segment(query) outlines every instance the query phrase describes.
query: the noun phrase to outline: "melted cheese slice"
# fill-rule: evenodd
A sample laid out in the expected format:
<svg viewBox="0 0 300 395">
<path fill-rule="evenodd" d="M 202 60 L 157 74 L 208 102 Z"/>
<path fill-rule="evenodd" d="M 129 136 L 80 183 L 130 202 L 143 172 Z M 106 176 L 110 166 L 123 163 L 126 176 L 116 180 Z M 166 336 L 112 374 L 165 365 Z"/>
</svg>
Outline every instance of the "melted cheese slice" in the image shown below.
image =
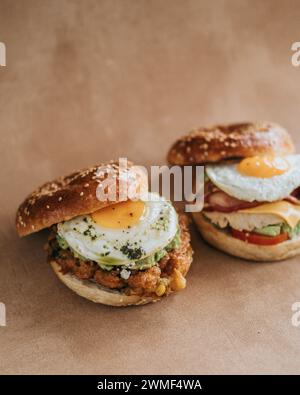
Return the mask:
<svg viewBox="0 0 300 395">
<path fill-rule="evenodd" d="M 238 213 L 257 214 L 272 214 L 277 216 L 284 220 L 287 224 L 294 229 L 300 220 L 300 206 L 294 205 L 292 203 L 285 201 L 278 201 L 280 202 L 269 203 L 260 205 L 256 207 L 247 209 L 239 210 Z"/>
</svg>

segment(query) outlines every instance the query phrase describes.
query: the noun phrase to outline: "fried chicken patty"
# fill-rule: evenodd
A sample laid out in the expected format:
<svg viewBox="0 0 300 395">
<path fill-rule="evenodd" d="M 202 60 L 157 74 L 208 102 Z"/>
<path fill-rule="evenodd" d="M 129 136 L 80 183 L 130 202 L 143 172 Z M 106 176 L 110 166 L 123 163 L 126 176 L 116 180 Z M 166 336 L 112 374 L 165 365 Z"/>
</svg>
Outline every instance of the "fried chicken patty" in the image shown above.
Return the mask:
<svg viewBox="0 0 300 395">
<path fill-rule="evenodd" d="M 156 264 L 150 268 L 145 270 L 130 270 L 130 275 L 127 280 L 121 277 L 121 269 L 118 267 L 110 271 L 104 270 L 95 262 L 76 258 L 69 249 L 63 250 L 58 244 L 54 230 L 49 237 L 47 247 L 49 261 L 55 260 L 60 266 L 63 274 L 71 273 L 80 279 L 95 281 L 97 283 L 105 287 L 122 291 L 127 295 L 131 295 L 150 296 L 156 293 L 160 296 L 179 289 L 185 286 L 185 277 L 189 269 L 192 258 L 192 250 L 190 244 L 190 235 L 188 229 L 188 217 L 184 214 L 179 214 L 180 238 L 181 242 L 179 247 L 170 251 Z"/>
</svg>

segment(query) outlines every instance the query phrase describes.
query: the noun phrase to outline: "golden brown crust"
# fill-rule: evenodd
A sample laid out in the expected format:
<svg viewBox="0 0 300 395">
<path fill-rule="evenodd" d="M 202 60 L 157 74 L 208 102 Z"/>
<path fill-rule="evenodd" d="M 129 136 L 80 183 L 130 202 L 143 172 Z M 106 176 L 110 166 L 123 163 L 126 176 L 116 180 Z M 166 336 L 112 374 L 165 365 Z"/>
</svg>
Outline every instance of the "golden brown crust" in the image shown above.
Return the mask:
<svg viewBox="0 0 300 395">
<path fill-rule="evenodd" d="M 119 166 L 117 162 L 110 162 L 94 166 L 90 168 L 81 170 L 64 177 L 61 177 L 51 182 L 46 183 L 29 195 L 19 207 L 16 216 L 16 228 L 19 236 L 24 236 L 63 221 L 68 220 L 76 216 L 87 214 L 115 203 L 119 200 Z M 96 194 L 97 187 L 105 186 L 105 181 L 110 175 L 116 178 L 116 200 L 106 201 L 99 201 Z M 132 168 L 138 185 L 143 186 L 145 181 L 139 172 L 135 172 L 132 163 L 128 161 L 127 168 L 121 169 L 122 173 Z"/>
<path fill-rule="evenodd" d="M 202 213 L 193 213 L 193 218 L 198 229 L 205 241 L 206 241 L 214 247 L 228 254 L 251 261 L 262 262 L 268 262 L 285 260 L 300 254 L 300 238 L 286 241 L 276 245 L 269 246 L 257 245 L 248 243 L 235 238 L 225 231 L 219 229 L 206 219 L 204 217 Z"/>
<path fill-rule="evenodd" d="M 269 122 L 256 122 L 254 123 L 240 123 L 225 125 L 218 125 L 211 127 L 195 130 L 177 140 L 170 150 L 167 158 L 169 163 L 173 165 L 185 165 L 210 163 L 224 160 L 248 157 L 260 154 L 270 154 L 285 155 L 294 152 L 294 146 L 290 136 L 285 129 L 277 124 Z"/>
</svg>

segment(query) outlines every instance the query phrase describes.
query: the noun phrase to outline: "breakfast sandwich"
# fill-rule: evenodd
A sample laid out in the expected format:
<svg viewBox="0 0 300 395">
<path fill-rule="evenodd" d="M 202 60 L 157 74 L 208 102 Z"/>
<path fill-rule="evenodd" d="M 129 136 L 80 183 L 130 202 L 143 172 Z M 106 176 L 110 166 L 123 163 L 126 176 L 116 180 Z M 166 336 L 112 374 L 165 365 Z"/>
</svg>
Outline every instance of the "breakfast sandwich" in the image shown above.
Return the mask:
<svg viewBox="0 0 300 395">
<path fill-rule="evenodd" d="M 300 155 L 293 155 L 294 147 L 289 135 L 283 128 L 276 124 L 264 122 L 235 124 L 200 129 L 192 132 L 175 143 L 169 152 L 168 160 L 171 164 L 182 165 L 205 165 L 204 207 L 201 212 L 193 213 L 193 218 L 201 234 L 206 241 L 215 247 L 232 255 L 255 261 L 272 261 L 286 259 L 300 253 Z"/>
<path fill-rule="evenodd" d="M 187 217 L 183 214 L 178 214 L 170 202 L 156 194 L 148 192 L 145 180 L 130 162 L 122 170 L 117 162 L 111 162 L 76 172 L 45 184 L 28 196 L 18 209 L 16 219 L 16 228 L 19 236 L 25 236 L 45 228 L 50 228 L 50 235 L 46 247 L 49 262 L 56 274 L 63 283 L 78 294 L 94 302 L 117 306 L 138 305 L 156 301 L 173 292 L 186 288 L 186 278 L 192 259 Z M 110 179 L 115 183 L 114 199 L 99 199 L 99 191 L 108 191 Z M 129 188 L 133 187 L 130 198 L 121 196 L 121 184 Z M 142 195 L 140 190 L 147 190 Z"/>
</svg>

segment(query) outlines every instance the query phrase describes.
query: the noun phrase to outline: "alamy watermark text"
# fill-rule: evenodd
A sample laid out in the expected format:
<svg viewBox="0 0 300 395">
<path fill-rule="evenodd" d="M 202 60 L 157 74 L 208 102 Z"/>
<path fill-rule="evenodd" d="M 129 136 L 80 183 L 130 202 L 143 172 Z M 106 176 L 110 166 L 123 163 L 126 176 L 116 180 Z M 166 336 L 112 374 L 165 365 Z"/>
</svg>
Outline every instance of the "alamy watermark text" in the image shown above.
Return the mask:
<svg viewBox="0 0 300 395">
<path fill-rule="evenodd" d="M 0 66 L 6 66 L 6 47 L 4 43 L 2 42 L 0 42 Z"/>
<path fill-rule="evenodd" d="M 291 47 L 291 50 L 294 52 L 291 58 L 291 62 L 294 67 L 299 67 L 300 65 L 300 42 L 294 42 Z"/>
</svg>

